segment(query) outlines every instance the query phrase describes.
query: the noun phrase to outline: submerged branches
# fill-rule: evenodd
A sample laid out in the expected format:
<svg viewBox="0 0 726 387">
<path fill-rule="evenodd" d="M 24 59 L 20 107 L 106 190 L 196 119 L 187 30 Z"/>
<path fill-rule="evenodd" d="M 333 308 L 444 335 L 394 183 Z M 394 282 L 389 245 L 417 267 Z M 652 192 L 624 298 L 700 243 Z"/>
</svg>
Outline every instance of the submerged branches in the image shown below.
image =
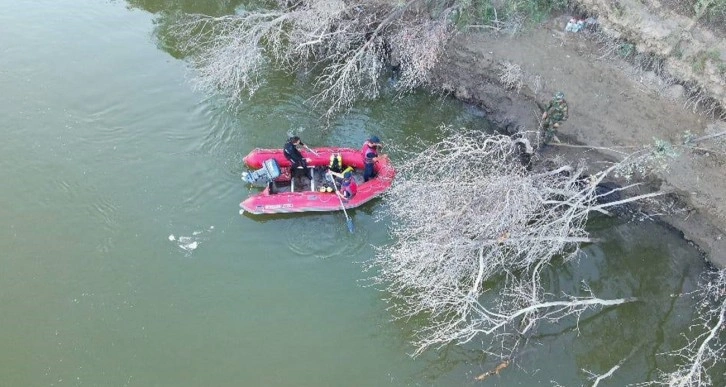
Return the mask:
<svg viewBox="0 0 726 387">
<path fill-rule="evenodd" d="M 724 330 L 726 326 L 726 269 L 722 269 L 716 272 L 710 273 L 703 283 L 698 292 L 699 304 L 698 317 L 695 323 L 690 327 L 690 334 L 686 335 L 687 343 L 684 347 L 664 354 L 678 359 L 679 365 L 675 371 L 661 373 L 659 380 L 643 385 L 662 385 L 684 387 L 709 386 L 713 385 L 709 371 L 719 363 L 723 364 L 723 360 L 726 353 L 726 343 L 724 339 Z"/>
</svg>

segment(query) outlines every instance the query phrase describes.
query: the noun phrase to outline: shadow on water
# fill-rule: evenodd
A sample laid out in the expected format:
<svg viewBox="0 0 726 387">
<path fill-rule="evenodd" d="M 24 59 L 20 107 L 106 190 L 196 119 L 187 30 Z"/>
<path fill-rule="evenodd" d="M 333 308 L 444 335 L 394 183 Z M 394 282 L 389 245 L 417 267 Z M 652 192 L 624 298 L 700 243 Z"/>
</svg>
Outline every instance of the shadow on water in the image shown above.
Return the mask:
<svg viewBox="0 0 726 387">
<path fill-rule="evenodd" d="M 584 246 L 577 260 L 551 268 L 542 276 L 551 294 L 587 295 L 583 285 L 587 284 L 595 296 L 606 299 L 637 297 L 637 302 L 587 312 L 579 319 L 567 319 L 554 326 L 543 326 L 535 339 L 549 346 L 560 346 L 562 342 L 571 342 L 571 351 L 577 368 L 603 374 L 623 360 L 621 368 L 613 378 L 615 385 L 624 385 L 630 382 L 655 379 L 657 369 L 673 369 L 676 361 L 661 354 L 685 344 L 679 332 L 686 332 L 695 314 L 694 301 L 689 294 L 696 289 L 705 264 L 699 254 L 676 233 L 653 222 L 623 222 L 617 219 L 594 218 L 589 225 L 589 231 L 601 242 Z"/>
<path fill-rule="evenodd" d="M 275 214 L 252 214 L 245 212 L 240 216 L 257 223 L 266 224 L 274 228 L 279 236 L 280 242 L 284 244 L 287 250 L 299 256 L 326 259 L 342 256 L 358 256 L 362 250 L 369 247 L 371 236 L 370 228 L 375 226 L 370 219 L 374 210 L 375 202 L 380 202 L 380 198 L 355 209 L 348 209 L 348 214 L 355 226 L 354 232 L 350 233 L 347 228 L 345 216 L 342 211 L 326 212 L 314 212 Z M 356 216 L 357 212 L 364 216 Z"/>
</svg>

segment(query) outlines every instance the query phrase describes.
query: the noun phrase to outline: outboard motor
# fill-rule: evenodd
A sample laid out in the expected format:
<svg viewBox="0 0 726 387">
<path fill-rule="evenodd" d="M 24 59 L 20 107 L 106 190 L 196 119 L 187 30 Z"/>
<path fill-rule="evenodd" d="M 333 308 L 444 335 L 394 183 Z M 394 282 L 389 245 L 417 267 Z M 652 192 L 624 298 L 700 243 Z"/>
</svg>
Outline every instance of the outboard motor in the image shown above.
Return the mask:
<svg viewBox="0 0 726 387">
<path fill-rule="evenodd" d="M 274 181 L 281 173 L 280 167 L 275 159 L 268 159 L 263 162 L 262 168 L 251 172 L 243 172 L 241 178 L 245 181 L 253 185 L 260 186 L 264 186 Z"/>
</svg>

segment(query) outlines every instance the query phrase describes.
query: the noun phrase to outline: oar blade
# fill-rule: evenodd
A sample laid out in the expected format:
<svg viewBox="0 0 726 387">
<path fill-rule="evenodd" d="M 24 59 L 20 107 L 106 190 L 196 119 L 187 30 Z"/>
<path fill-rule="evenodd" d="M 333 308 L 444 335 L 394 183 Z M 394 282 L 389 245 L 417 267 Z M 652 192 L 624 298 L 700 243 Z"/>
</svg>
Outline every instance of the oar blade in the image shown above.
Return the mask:
<svg viewBox="0 0 726 387">
<path fill-rule="evenodd" d="M 348 218 L 346 221 L 348 229 L 350 233 L 354 233 L 354 226 L 352 220 L 353 219 Z"/>
</svg>

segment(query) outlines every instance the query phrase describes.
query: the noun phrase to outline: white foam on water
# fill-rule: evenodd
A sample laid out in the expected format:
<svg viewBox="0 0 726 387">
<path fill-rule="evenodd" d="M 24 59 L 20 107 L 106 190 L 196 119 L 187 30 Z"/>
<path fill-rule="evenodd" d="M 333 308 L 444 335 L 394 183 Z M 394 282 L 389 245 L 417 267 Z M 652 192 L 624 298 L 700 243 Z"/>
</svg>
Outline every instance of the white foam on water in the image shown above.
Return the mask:
<svg viewBox="0 0 726 387">
<path fill-rule="evenodd" d="M 179 246 L 183 249 L 187 251 L 191 251 L 195 250 L 198 246 L 198 242 L 197 241 L 193 241 L 193 242 L 186 244 L 180 244 Z"/>
<path fill-rule="evenodd" d="M 177 237 L 173 234 L 169 234 L 168 240 L 172 242 L 176 242 L 177 246 L 188 253 L 190 253 L 197 249 L 202 242 L 206 239 L 205 233 L 210 233 L 214 230 L 214 226 L 210 226 L 207 230 L 194 230 L 190 236 L 181 236 Z"/>
</svg>

